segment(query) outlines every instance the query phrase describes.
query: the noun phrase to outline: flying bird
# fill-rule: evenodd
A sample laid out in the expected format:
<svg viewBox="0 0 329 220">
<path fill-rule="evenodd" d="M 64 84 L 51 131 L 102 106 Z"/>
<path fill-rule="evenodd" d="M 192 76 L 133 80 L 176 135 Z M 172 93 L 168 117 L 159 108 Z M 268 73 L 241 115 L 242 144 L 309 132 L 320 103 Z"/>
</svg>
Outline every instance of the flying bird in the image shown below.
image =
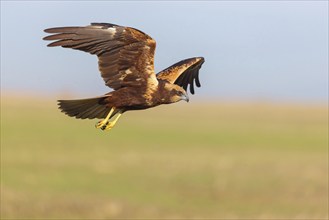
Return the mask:
<svg viewBox="0 0 329 220">
<path fill-rule="evenodd" d="M 91 25 L 80 27 L 59 27 L 46 29 L 45 32 L 52 34 L 43 38 L 45 40 L 53 40 L 48 46 L 51 47 L 59 46 L 83 51 L 97 56 L 99 70 L 106 85 L 114 90 L 104 95 L 92 98 L 72 100 L 58 100 L 59 109 L 69 116 L 81 119 L 92 119 L 96 118 L 103 119 L 94 126 L 103 130 L 111 130 L 124 112 L 132 110 L 141 110 L 151 108 L 163 104 L 169 104 L 184 100 L 188 102 L 189 98 L 187 92 L 189 86 L 190 93 L 194 94 L 194 82 L 197 87 L 200 87 L 199 74 L 199 70 L 204 62 L 204 57 L 196 57 L 183 60 L 155 74 L 154 69 L 154 56 L 156 45 L 155 40 L 141 31 L 134 28 L 121 26 L 108 23 L 91 23 Z M 109 120 L 115 116 L 114 120 Z"/>
</svg>

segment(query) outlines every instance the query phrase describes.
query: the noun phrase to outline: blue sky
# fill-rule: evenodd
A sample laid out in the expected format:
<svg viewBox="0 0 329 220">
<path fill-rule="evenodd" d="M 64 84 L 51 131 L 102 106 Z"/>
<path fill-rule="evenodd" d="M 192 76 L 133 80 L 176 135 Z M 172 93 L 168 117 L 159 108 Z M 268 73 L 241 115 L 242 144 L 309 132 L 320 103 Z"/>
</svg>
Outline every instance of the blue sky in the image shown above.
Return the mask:
<svg viewBox="0 0 329 220">
<path fill-rule="evenodd" d="M 202 87 L 197 90 L 194 99 L 216 99 L 286 101 L 306 101 L 323 102 L 328 99 L 328 1 L 184 1 L 180 2 L 168 1 L 157 2 L 147 1 L 1 1 L 1 92 L 39 92 L 59 96 L 66 92 L 72 93 L 81 98 L 100 95 L 109 91 L 101 79 L 97 66 L 97 57 L 78 51 L 61 48 L 46 48 L 47 43 L 41 39 L 46 35 L 42 29 L 59 26 L 83 26 L 93 22 L 105 22 L 134 27 L 147 33 L 157 41 L 155 60 L 155 67 L 157 72 L 174 63 L 186 58 L 197 56 L 204 56 L 206 61 L 201 70 L 200 75 Z"/>
</svg>

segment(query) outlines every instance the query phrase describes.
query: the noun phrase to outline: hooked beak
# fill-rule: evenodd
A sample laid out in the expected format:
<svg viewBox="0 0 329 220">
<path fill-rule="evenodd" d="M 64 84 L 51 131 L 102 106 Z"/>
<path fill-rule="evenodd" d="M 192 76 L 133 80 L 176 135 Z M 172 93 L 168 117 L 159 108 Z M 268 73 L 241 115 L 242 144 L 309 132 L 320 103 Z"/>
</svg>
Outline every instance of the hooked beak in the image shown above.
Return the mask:
<svg viewBox="0 0 329 220">
<path fill-rule="evenodd" d="M 184 94 L 181 96 L 181 100 L 186 100 L 184 101 L 189 102 L 189 98 L 187 94 Z"/>
</svg>

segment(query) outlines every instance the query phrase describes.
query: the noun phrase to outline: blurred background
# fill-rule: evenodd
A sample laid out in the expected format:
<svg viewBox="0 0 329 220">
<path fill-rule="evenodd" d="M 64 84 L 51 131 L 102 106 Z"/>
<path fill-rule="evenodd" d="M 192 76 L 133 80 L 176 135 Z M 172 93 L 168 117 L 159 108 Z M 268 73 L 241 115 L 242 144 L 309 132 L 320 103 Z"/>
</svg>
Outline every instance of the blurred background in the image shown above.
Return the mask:
<svg viewBox="0 0 329 220">
<path fill-rule="evenodd" d="M 162 218 L 273 219 L 328 219 L 328 1 L 183 1 L 179 2 L 125 1 L 1 1 L 1 219 L 31 218 L 86 219 L 104 218 Z M 95 120 L 76 120 L 61 113 L 56 106 L 56 99 L 93 97 L 109 91 L 98 73 L 96 57 L 83 52 L 60 48 L 47 48 L 43 30 L 51 27 L 88 25 L 92 22 L 107 22 L 137 28 L 148 34 L 156 40 L 155 69 L 159 71 L 183 59 L 202 55 L 206 60 L 200 72 L 201 86 L 187 103 L 181 103 L 138 112 L 127 112 L 112 131 L 104 132 L 94 129 Z"/>
</svg>

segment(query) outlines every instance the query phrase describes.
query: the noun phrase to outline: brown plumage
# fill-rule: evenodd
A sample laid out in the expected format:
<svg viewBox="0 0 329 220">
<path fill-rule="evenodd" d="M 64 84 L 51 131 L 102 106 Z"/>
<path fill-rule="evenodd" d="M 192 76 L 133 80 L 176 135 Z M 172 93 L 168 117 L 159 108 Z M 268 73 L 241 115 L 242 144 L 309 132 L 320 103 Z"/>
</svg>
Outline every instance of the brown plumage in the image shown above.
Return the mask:
<svg viewBox="0 0 329 220">
<path fill-rule="evenodd" d="M 118 119 L 124 111 L 145 109 L 164 104 L 168 104 L 183 100 L 188 101 L 187 89 L 188 85 L 191 93 L 194 94 L 194 81 L 198 87 L 200 87 L 199 76 L 198 78 L 199 70 L 204 61 L 203 57 L 197 57 L 184 60 L 177 63 L 160 72 L 156 75 L 154 72 L 154 55 L 156 43 L 150 36 L 136 29 L 129 27 L 125 27 L 107 23 L 92 23 L 91 25 L 83 27 L 63 27 L 46 29 L 45 32 L 52 34 L 43 39 L 55 41 L 47 45 L 50 47 L 60 46 L 84 51 L 98 56 L 99 69 L 102 77 L 106 85 L 114 90 L 102 96 L 87 99 L 73 100 L 58 100 L 59 107 L 64 113 L 72 117 L 84 119 L 105 118 L 96 125 L 97 128 L 101 128 L 107 130 L 112 128 Z M 109 122 L 109 119 L 117 114 L 118 116 L 113 122 Z"/>
</svg>

